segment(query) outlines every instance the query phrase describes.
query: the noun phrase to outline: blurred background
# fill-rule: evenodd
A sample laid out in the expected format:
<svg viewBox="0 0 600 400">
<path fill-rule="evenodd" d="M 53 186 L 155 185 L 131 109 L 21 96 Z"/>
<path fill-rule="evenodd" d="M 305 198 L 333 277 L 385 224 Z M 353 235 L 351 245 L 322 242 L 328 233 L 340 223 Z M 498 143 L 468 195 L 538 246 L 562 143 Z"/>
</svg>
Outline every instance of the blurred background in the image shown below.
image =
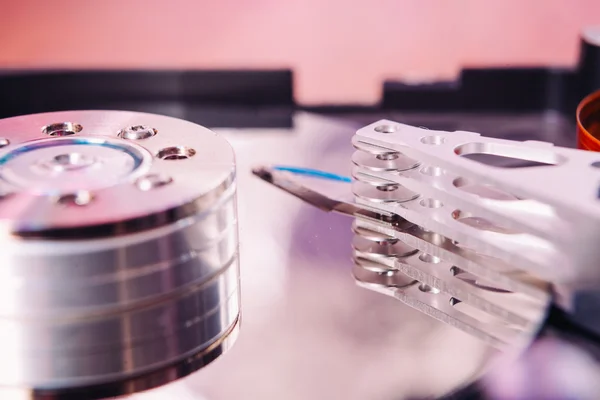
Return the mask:
<svg viewBox="0 0 600 400">
<path fill-rule="evenodd" d="M 39 67 L 60 68 L 171 68 L 194 69 L 284 68 L 293 70 L 296 101 L 306 105 L 329 103 L 344 104 L 372 104 L 380 98 L 382 80 L 422 81 L 454 78 L 462 66 L 516 66 L 520 65 L 575 66 L 578 54 L 579 34 L 582 27 L 600 22 L 600 2 L 596 0 L 357 0 L 350 2 L 342 0 L 246 0 L 199 1 L 195 0 L 118 0 L 88 1 L 68 0 L 38 1 L 33 0 L 17 1 L 3 0 L 0 7 L 0 67 L 23 68 Z"/>
</svg>

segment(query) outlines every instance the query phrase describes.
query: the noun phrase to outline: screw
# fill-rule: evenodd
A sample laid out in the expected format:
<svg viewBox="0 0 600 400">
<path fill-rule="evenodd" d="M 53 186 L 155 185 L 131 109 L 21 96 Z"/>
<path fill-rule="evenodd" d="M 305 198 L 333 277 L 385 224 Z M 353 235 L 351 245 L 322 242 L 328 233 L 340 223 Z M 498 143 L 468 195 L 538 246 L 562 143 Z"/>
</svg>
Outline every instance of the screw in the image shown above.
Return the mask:
<svg viewBox="0 0 600 400">
<path fill-rule="evenodd" d="M 146 191 L 166 185 L 172 182 L 173 180 L 172 178 L 167 176 L 156 174 L 152 174 L 139 178 L 136 182 L 137 187 L 141 190 Z"/>
<path fill-rule="evenodd" d="M 118 136 L 125 139 L 133 140 L 137 140 L 146 139 L 151 137 L 157 134 L 157 130 L 153 128 L 147 126 L 141 125 L 133 125 L 135 126 L 130 126 L 126 128 L 119 131 Z"/>
</svg>

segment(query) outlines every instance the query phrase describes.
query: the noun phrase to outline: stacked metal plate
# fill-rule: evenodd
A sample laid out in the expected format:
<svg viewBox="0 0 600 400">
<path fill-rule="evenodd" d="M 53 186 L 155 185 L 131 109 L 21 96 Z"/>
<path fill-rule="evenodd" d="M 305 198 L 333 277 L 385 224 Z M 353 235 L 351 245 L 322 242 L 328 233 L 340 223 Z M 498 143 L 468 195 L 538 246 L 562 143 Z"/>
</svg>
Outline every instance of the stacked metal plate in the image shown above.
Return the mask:
<svg viewBox="0 0 600 400">
<path fill-rule="evenodd" d="M 398 151 L 368 142 L 357 135 L 352 139 L 356 150 L 353 156 L 353 192 L 356 197 L 356 203 L 402 217 L 401 222 L 357 218 L 354 223 L 355 238 L 354 257 L 356 264 L 354 275 L 361 284 L 370 288 L 387 292 L 407 304 L 466 331 L 497 347 L 513 346 L 522 347 L 523 342 L 531 339 L 531 335 L 537 328 L 548 301 L 547 284 L 539 282 L 507 263 L 490 257 L 442 234 L 439 225 L 455 220 L 490 237 L 491 242 L 505 235 L 518 234 L 483 218 L 467 215 L 459 209 L 448 211 L 442 200 L 422 194 L 401 184 L 405 180 L 412 179 L 423 184 L 435 186 L 447 179 L 447 172 L 440 166 L 411 159 Z M 460 186 L 465 195 L 478 196 L 495 201 L 519 201 L 517 197 L 488 185 L 471 183 Z M 380 124 L 373 128 L 379 133 L 392 133 L 398 125 Z M 388 281 L 392 275 L 403 285 L 391 285 L 382 280 L 382 274 Z M 378 272 L 368 274 L 364 270 Z"/>
<path fill-rule="evenodd" d="M 474 335 L 495 346 L 504 349 L 519 349 L 531 341 L 539 329 L 550 301 L 556 301 L 569 311 L 577 291 L 593 287 L 598 283 L 596 246 L 590 245 L 589 240 L 597 228 L 598 207 L 596 182 L 592 178 L 598 174 L 595 154 L 577 150 L 555 147 L 551 143 L 510 141 L 484 137 L 476 133 L 433 131 L 384 120 L 360 129 L 352 140 L 355 147 L 352 188 L 358 208 L 374 210 L 369 218 L 356 213 L 354 257 L 359 268 L 354 275 L 362 284 L 391 295 L 409 305 Z M 389 284 L 392 275 L 402 276 L 401 285 Z M 586 177 L 584 184 L 574 184 L 573 177 L 582 174 Z M 366 270 L 379 273 L 367 275 Z"/>
<path fill-rule="evenodd" d="M 353 274 L 360 285 L 391 296 L 437 319 L 469 333 L 497 348 L 517 354 L 536 338 L 553 303 L 570 314 L 578 294 L 599 286 L 600 278 L 597 267 L 600 250 L 593 242 L 600 232 L 600 207 L 598 187 L 600 168 L 597 154 L 535 141 L 520 142 L 486 137 L 474 132 L 458 131 L 435 131 L 386 120 L 382 120 L 359 129 L 353 139 L 352 178 L 334 177 L 323 172 L 281 166 L 256 168 L 255 175 L 322 209 L 341 213 L 354 217 Z"/>
<path fill-rule="evenodd" d="M 226 351 L 236 338 L 240 315 L 235 159 L 229 144 L 210 130 L 186 121 L 162 116 L 128 112 L 87 111 L 40 114 L 0 120 L 0 225 L 1 229 L 0 276 L 0 352 L 4 358 L 0 368 L 0 398 L 103 398 L 136 392 L 164 384 L 199 369 Z"/>
</svg>

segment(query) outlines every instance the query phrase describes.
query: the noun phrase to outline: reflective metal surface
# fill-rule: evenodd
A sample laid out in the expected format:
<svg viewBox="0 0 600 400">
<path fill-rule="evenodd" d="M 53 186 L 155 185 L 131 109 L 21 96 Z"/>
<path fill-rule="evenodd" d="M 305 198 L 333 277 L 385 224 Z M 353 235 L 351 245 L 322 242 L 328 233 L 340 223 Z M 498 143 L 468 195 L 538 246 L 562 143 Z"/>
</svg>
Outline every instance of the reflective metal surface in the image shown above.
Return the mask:
<svg viewBox="0 0 600 400">
<path fill-rule="evenodd" d="M 353 150 L 351 139 L 359 124 L 307 114 L 297 114 L 293 130 L 220 130 L 235 148 L 238 168 L 242 298 L 244 321 L 238 342 L 229 353 L 198 373 L 161 389 L 164 398 L 170 398 L 169 386 L 175 392 L 185 390 L 198 398 L 211 400 L 248 399 L 402 399 L 410 396 L 443 394 L 475 377 L 495 352 L 483 343 L 454 328 L 445 325 L 407 307 L 395 299 L 359 287 L 353 275 L 352 247 L 354 235 L 351 218 L 320 211 L 269 185 L 252 175 L 251 168 L 264 163 L 304 166 L 349 175 Z M 143 393 L 132 397 L 143 400 Z"/>
<path fill-rule="evenodd" d="M 236 202 L 235 163 L 232 150 L 226 140 L 203 127 L 177 119 L 140 113 L 89 111 L 32 115 L 0 121 L 0 135 L 10 142 L 0 150 L 0 186 L 6 194 L 0 201 L 0 354 L 0 398 L 64 399 L 103 398 L 154 388 L 193 372 L 219 357 L 231 346 L 239 327 L 240 304 Z M 144 125 L 154 127 L 150 134 L 138 127 Z"/>
<path fill-rule="evenodd" d="M 232 183 L 235 176 L 233 151 L 227 142 L 204 127 L 179 119 L 142 113 L 88 111 L 42 114 L 0 120 L 0 136 L 10 140 L 10 145 L 0 148 L 0 188 L 3 195 L 0 217 L 14 231 L 27 235 L 46 230 L 43 237 L 67 228 L 72 236 L 73 229 L 82 229 L 87 234 L 94 235 L 94 227 L 120 234 L 164 225 L 184 217 L 209 210 Z M 158 131 L 154 136 L 137 139 L 123 139 L 118 137 L 123 129 L 136 126 L 143 123 Z M 156 179 L 156 175 L 172 178 L 174 183 L 160 190 L 160 195 L 153 196 L 143 189 L 143 180 Z M 94 199 L 86 203 L 86 218 L 81 217 L 82 210 L 76 207 L 57 207 L 48 197 L 54 198 L 59 202 L 78 202 L 81 193 L 90 193 Z M 170 208 L 177 209 L 176 213 L 165 213 Z"/>
<path fill-rule="evenodd" d="M 340 215 L 325 213 L 261 182 L 251 172 L 252 167 L 261 164 L 284 164 L 311 167 L 347 175 L 351 175 L 352 137 L 358 128 L 380 118 L 371 116 L 358 117 L 352 122 L 306 114 L 297 114 L 294 129 L 259 129 L 219 130 L 232 145 L 236 153 L 241 260 L 243 327 L 236 345 L 225 355 L 197 373 L 159 388 L 129 396 L 133 400 L 176 399 L 216 400 L 245 399 L 401 399 L 413 396 L 442 394 L 466 383 L 484 371 L 496 352 L 480 341 L 408 307 L 394 299 L 357 286 L 352 254 L 354 232 L 351 219 Z M 547 140 L 564 143 L 572 127 L 551 115 L 514 117 L 508 122 L 500 116 L 477 116 L 472 118 L 444 116 L 401 115 L 387 117 L 418 125 L 455 127 L 459 119 L 462 129 L 486 131 L 498 136 L 515 138 L 521 136 L 531 139 L 531 132 L 537 132 Z M 401 287 L 411 283 L 390 276 L 382 283 Z"/>
</svg>

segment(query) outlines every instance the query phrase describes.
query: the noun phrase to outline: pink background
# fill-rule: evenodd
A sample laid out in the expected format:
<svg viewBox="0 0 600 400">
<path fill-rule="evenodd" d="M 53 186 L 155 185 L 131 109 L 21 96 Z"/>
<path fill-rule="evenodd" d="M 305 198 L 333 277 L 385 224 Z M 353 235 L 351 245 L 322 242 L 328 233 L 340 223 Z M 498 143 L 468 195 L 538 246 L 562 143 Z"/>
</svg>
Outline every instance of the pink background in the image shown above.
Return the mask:
<svg viewBox="0 0 600 400">
<path fill-rule="evenodd" d="M 573 65 L 577 60 L 579 31 L 585 26 L 600 23 L 600 0 L 594 0 L 286 0 L 119 0 L 85 1 L 78 0 L 20 1 L 0 0 L 0 67 L 158 68 L 169 67 L 198 68 L 281 67 L 294 68 L 297 100 L 310 104 L 327 102 L 348 103 L 368 103 L 378 100 L 383 78 L 426 79 L 455 76 L 460 66 L 548 64 L 558 66 Z"/>
</svg>

